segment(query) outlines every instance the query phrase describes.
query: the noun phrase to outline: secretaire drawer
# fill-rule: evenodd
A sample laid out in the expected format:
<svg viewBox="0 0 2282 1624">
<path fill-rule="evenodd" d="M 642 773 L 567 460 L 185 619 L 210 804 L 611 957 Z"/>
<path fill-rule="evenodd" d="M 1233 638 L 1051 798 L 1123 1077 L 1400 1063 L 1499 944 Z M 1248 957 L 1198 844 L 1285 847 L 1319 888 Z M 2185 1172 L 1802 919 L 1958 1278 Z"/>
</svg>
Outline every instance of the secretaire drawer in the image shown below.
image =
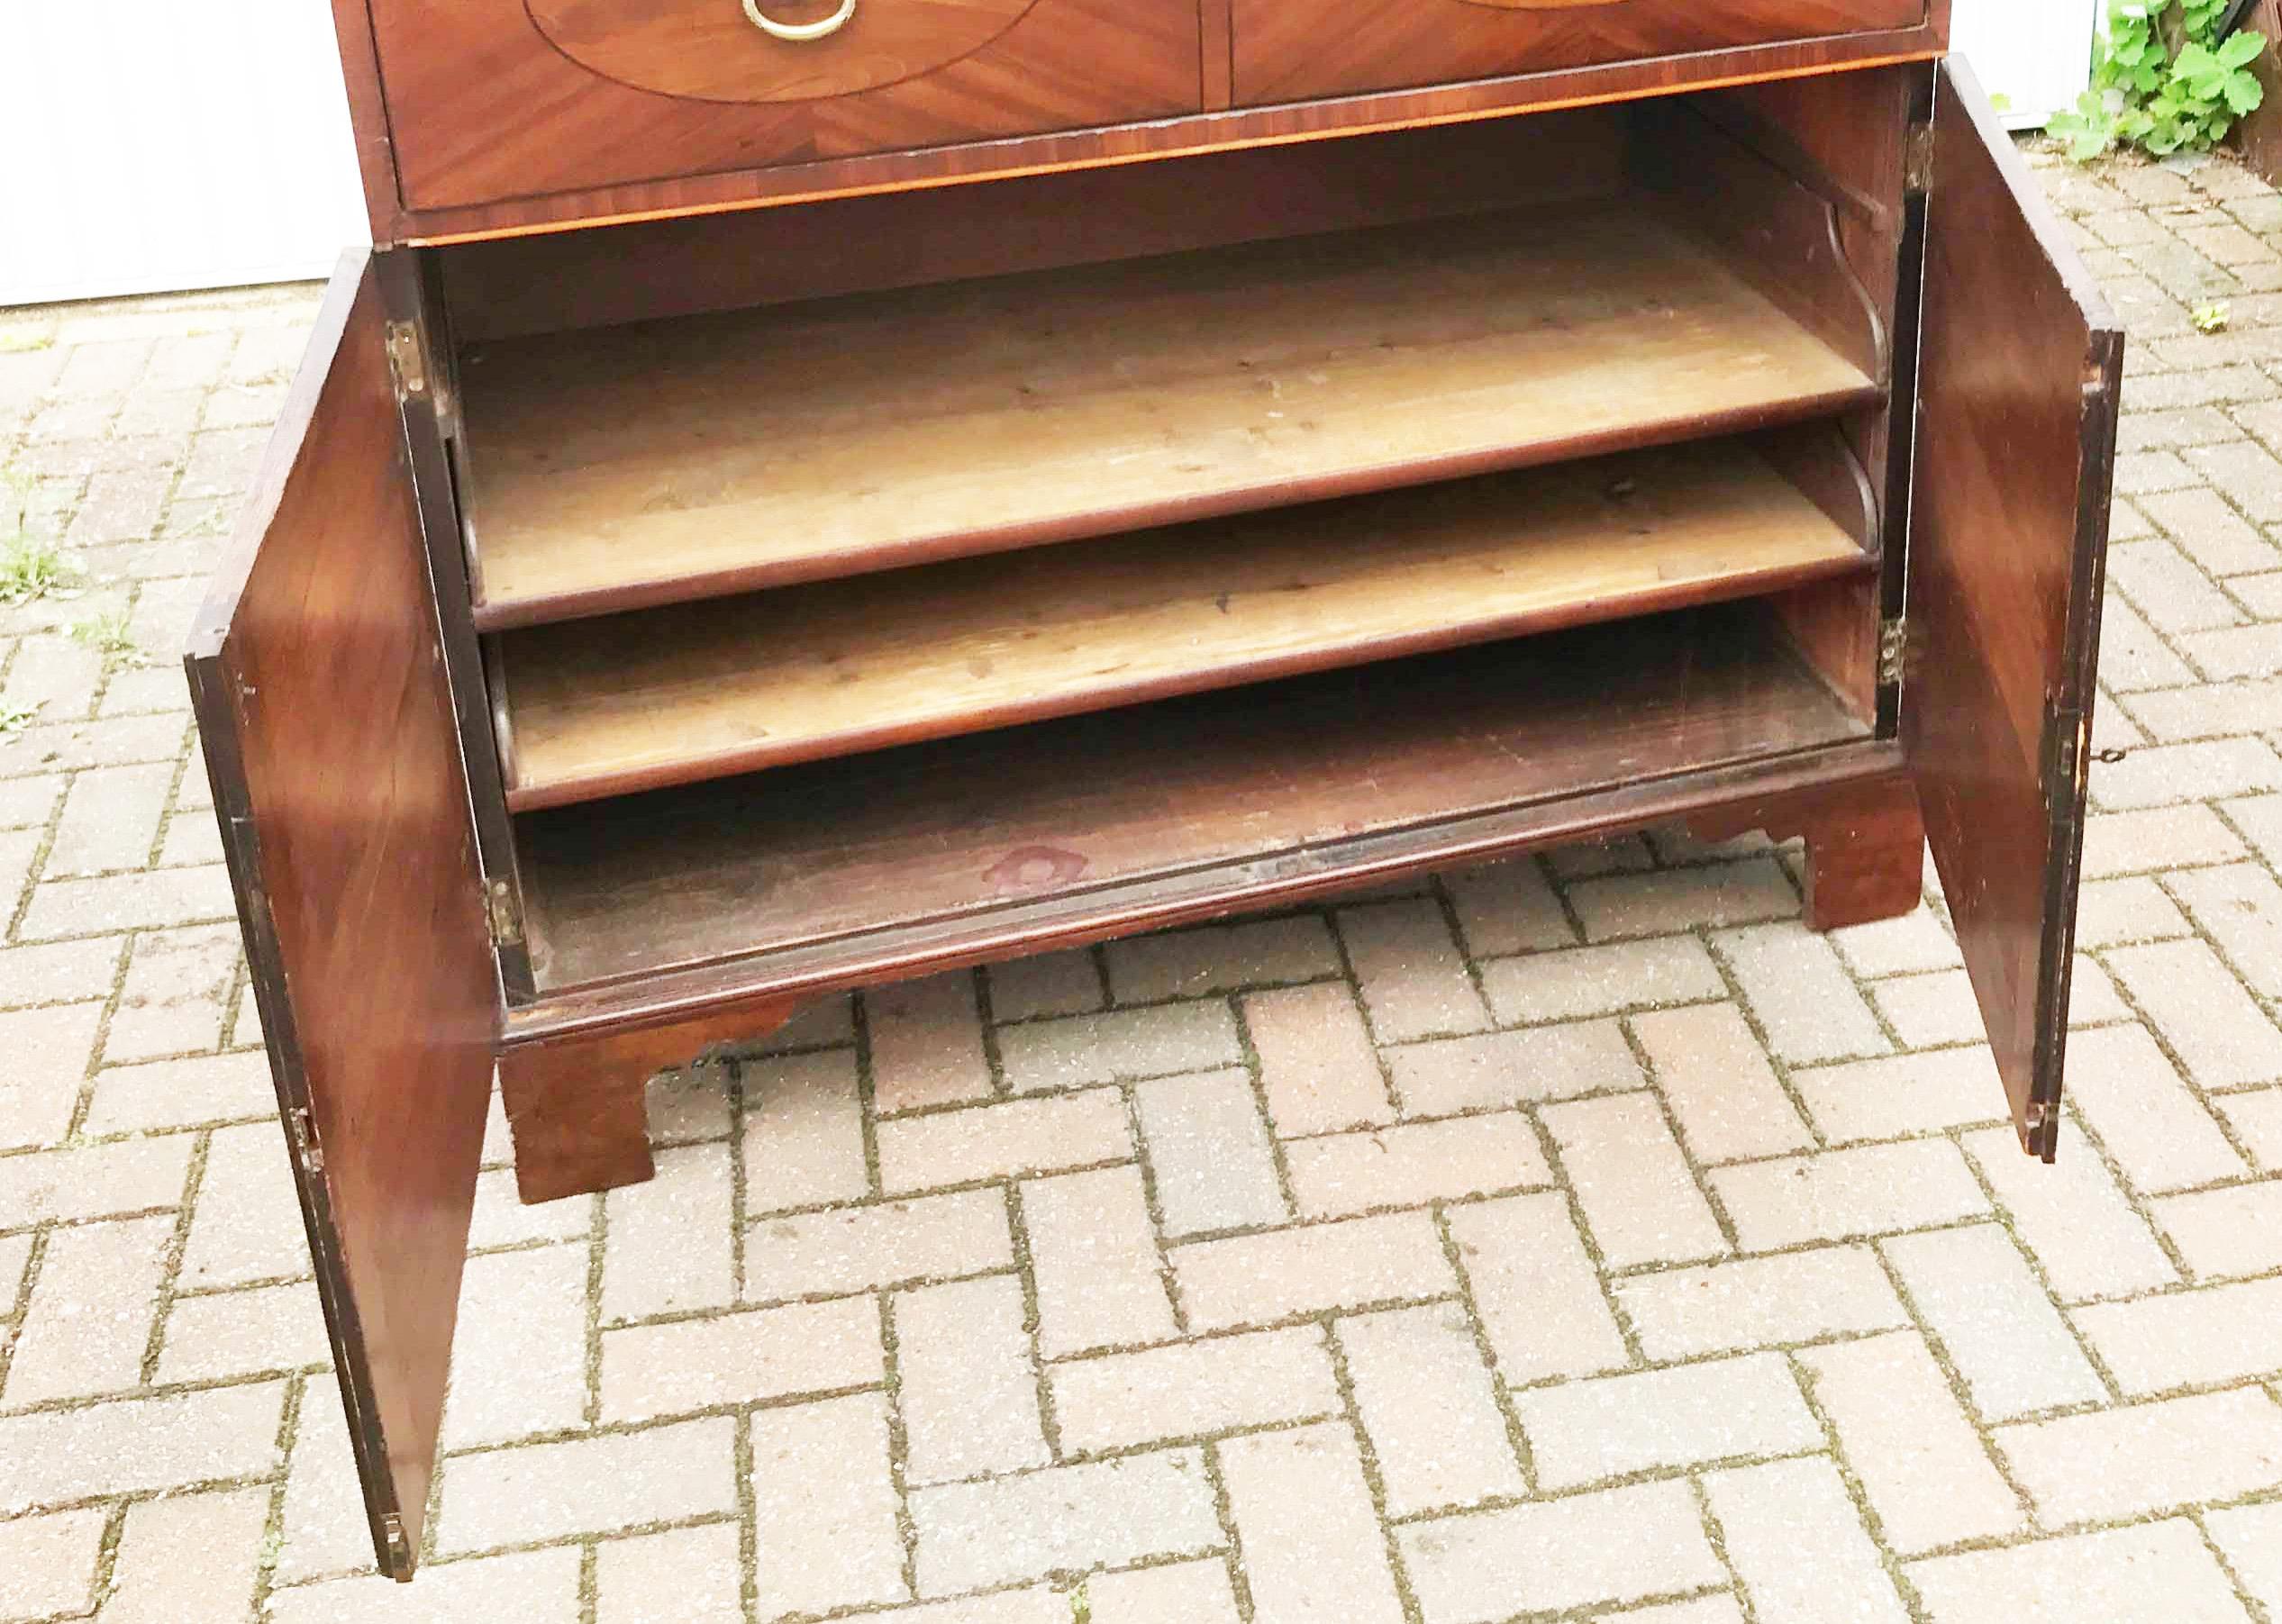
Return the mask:
<svg viewBox="0 0 2282 1624">
<path fill-rule="evenodd" d="M 1196 111 L 1202 101 L 1197 0 L 374 0 L 370 16 L 405 206 L 414 210 L 468 206 L 523 196 L 1114 123 Z"/>
<path fill-rule="evenodd" d="M 1239 104 L 1257 104 L 1580 67 L 1713 50 L 1823 39 L 1877 30 L 1914 27 L 1926 18 L 1926 0 L 1233 0 L 1233 85 Z"/>
</svg>

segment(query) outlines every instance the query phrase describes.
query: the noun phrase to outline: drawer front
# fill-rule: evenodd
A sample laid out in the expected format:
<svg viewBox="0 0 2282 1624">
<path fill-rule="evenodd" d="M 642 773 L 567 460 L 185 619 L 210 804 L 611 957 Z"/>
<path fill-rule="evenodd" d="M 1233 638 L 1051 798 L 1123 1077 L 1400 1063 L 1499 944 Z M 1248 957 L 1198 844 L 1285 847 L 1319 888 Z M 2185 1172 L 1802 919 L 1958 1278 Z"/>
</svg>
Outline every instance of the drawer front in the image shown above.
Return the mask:
<svg viewBox="0 0 2282 1624">
<path fill-rule="evenodd" d="M 1198 0 L 374 0 L 370 14 L 404 206 L 415 210 L 471 206 L 535 195 L 1123 122 L 1198 111 L 1202 100 Z"/>
<path fill-rule="evenodd" d="M 1876 30 L 1914 27 L 1926 21 L 1926 0 L 1232 0 L 1234 95 L 1239 104 L 1259 104 L 1591 66 L 1713 50 L 1821 40 Z"/>
</svg>

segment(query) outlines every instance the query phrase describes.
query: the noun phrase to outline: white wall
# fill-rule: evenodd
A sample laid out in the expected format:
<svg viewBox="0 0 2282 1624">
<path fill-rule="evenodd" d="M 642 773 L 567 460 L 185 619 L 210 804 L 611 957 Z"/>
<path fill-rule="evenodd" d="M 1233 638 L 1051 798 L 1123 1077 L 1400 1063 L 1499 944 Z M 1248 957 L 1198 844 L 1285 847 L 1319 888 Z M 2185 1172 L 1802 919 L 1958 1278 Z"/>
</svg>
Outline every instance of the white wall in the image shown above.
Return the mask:
<svg viewBox="0 0 2282 1624">
<path fill-rule="evenodd" d="M 2006 122 L 2014 128 L 2041 127 L 2050 113 L 2072 105 L 2088 83 L 2092 41 L 2105 11 L 2104 0 L 1953 0 L 1952 49 L 1968 59 L 1987 91 L 2007 97 Z"/>
<path fill-rule="evenodd" d="M 0 304 L 226 286 L 324 275 L 344 246 L 368 240 L 329 8 L 317 0 L 0 0 Z"/>
</svg>

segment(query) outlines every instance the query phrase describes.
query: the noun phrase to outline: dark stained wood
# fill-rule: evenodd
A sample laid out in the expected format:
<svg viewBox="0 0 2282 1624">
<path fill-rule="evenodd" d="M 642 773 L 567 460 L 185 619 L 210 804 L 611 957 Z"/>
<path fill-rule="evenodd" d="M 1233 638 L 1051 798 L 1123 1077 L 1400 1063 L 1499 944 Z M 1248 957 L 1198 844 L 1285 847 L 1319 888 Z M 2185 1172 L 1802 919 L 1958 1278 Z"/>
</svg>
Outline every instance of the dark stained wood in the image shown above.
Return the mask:
<svg viewBox="0 0 2282 1624">
<path fill-rule="evenodd" d="M 1519 845 L 1591 824 L 1568 799 L 1858 740 L 1868 733 L 1746 607 L 1663 616 L 778 771 L 707 786 L 530 814 L 522 819 L 536 966 L 548 991 L 739 959 L 753 960 L 714 993 L 791 995 L 871 961 L 865 937 L 940 926 L 918 963 L 967 954 L 1006 956 L 1063 903 L 1096 922 L 1057 924 L 1080 939 L 1143 928 L 1205 897 L 1207 912 L 1243 906 L 1251 890 L 1388 860 L 1372 843 L 1417 830 L 1399 860 L 1405 868 L 1456 859 L 1497 836 L 1465 825 L 1533 806 L 1540 813 L 1503 838 Z"/>
<path fill-rule="evenodd" d="M 828 39 L 796 44 L 765 38 L 736 4 L 696 5 L 691 0 L 586 0 L 583 6 L 541 0 L 459 0 L 445 8 L 414 0 L 371 0 L 370 7 L 395 146 L 399 193 L 409 209 L 447 209 L 552 193 L 1193 113 L 1202 106 L 1197 0 L 955 0 L 947 6 L 867 0 L 847 28 Z M 788 17 L 814 14 L 808 0 L 777 0 Z M 892 59 L 907 49 L 911 71 L 898 76 Z"/>
<path fill-rule="evenodd" d="M 1717 256 L 1634 207 L 1585 205 L 1216 250 L 1209 253 L 505 344 L 475 352 L 464 369 L 467 515 L 478 562 L 477 624 L 489 630 L 907 565 L 1818 417 L 1876 397 L 1875 381 L 1787 317 Z"/>
<path fill-rule="evenodd" d="M 1925 0 L 1342 0 L 1333 16 L 1319 0 L 1233 0 L 1234 86 L 1237 104 L 1253 105 L 1764 44 L 1910 28 L 1925 21 Z"/>
<path fill-rule="evenodd" d="M 436 250 L 458 337 L 468 342 L 1176 253 L 1244 242 L 1611 197 L 1623 186 L 1622 110 L 1598 107 L 1527 118 L 1024 177 L 996 183 L 644 222 L 607 230 L 465 243 Z"/>
<path fill-rule="evenodd" d="M 371 266 L 359 254 L 336 277 L 240 536 L 193 631 L 187 662 L 306 1225 L 381 1567 L 409 1578 L 427 1502 L 489 1090 L 498 1006 L 459 750 L 404 433 L 384 353 L 384 305 Z"/>
<path fill-rule="evenodd" d="M 2256 0 L 2241 26 L 2264 35 L 2270 44 L 2251 67 L 2266 93 L 2262 105 L 2237 125 L 2233 139 L 2248 166 L 2272 184 L 2282 183 L 2282 5 L 2276 0 Z"/>
<path fill-rule="evenodd" d="M 1922 414 L 1909 576 L 1909 655 L 1901 728 L 1945 894 L 2025 1148 L 2049 1159 L 2056 1142 L 2123 335 L 1968 71 L 1955 62 L 1944 67 L 1937 113 L 1921 363 Z"/>
<path fill-rule="evenodd" d="M 1228 108 L 1233 101 L 1233 45 L 1231 25 L 1232 0 L 1201 0 L 1200 19 L 1203 71 L 1202 110 L 1212 113 Z"/>
<path fill-rule="evenodd" d="M 1688 112 L 1683 104 L 1662 104 L 1635 120 L 1634 159 L 1675 219 L 1717 249 L 1723 262 L 1734 267 L 1757 290 L 1866 374 L 1883 382 L 1890 373 L 1889 310 L 1864 285 L 1844 250 L 1840 205 L 1771 166 L 1727 131 Z"/>
<path fill-rule="evenodd" d="M 1930 115 L 1932 68 L 1912 62 L 1838 77 L 1827 76 L 1743 86 L 1686 100 L 1685 110 L 1721 126 L 1763 159 L 1834 203 L 1841 251 L 1893 337 L 1890 346 L 1891 402 L 1913 401 L 1916 355 L 1916 297 L 1922 269 L 1923 198 L 1906 191 L 1905 168 L 1909 129 Z M 1880 405 L 1849 416 L 1845 431 L 1880 499 L 1888 534 L 1906 534 L 1912 427 L 1908 412 Z M 1898 547 L 1892 554 L 1891 577 L 1898 590 L 1904 554 Z M 1900 614 L 1898 593 L 1883 603 L 1893 615 Z M 1800 627 L 1803 638 L 1823 629 Z"/>
<path fill-rule="evenodd" d="M 1837 930 L 1897 917 L 1912 912 L 1922 900 L 1925 840 L 1914 785 L 1906 773 L 1896 772 L 1817 791 L 1765 801 L 1735 803 L 1691 818 L 1689 826 L 1701 839 L 1721 841 L 1757 828 L 1776 840 L 1804 838 L 1806 852 L 1805 919 L 1814 930 Z"/>
<path fill-rule="evenodd" d="M 331 0 L 335 34 L 341 56 L 361 185 L 374 241 L 386 246 L 401 235 L 402 206 L 397 192 L 395 153 L 380 82 L 377 59 L 367 0 Z"/>
<path fill-rule="evenodd" d="M 1875 573 L 1856 537 L 1741 443 L 1715 441 L 1053 548 L 505 633 L 500 685 L 516 739 L 508 801 L 518 812 L 1758 593 L 1808 579 Z M 1858 495 L 1854 524 L 1869 520 Z"/>
<path fill-rule="evenodd" d="M 411 479 L 434 588 L 442 651 L 456 712 L 463 771 L 468 781 L 477 852 L 486 888 L 506 900 L 519 899 L 521 886 L 500 766 L 506 754 L 494 735 L 479 642 L 474 628 L 463 535 L 445 425 L 455 390 L 449 317 L 434 285 L 432 260 L 414 249 L 377 252 L 373 261 L 389 320 L 412 323 L 423 336 L 423 364 L 429 387 L 405 399 L 402 409 Z M 511 1001 L 531 996 L 533 986 L 528 958 L 520 941 L 508 938 L 496 944 L 495 956 L 504 995 Z"/>
<path fill-rule="evenodd" d="M 531 1204 L 645 1182 L 655 1175 L 646 1119 L 646 1083 L 662 1070 L 699 1058 L 713 1046 L 764 1037 L 788 1021 L 798 1006 L 781 1003 L 764 1006 L 732 1005 L 670 1024 L 628 1028 L 595 1037 L 506 1048 L 498 1057 L 501 1094 L 514 1146 L 519 1197 Z"/>
<path fill-rule="evenodd" d="M 1764 602 L 1800 655 L 1860 719 L 1872 722 L 1878 717 L 1878 663 L 1883 584 L 1877 574 L 1864 574 L 1841 580 L 1808 584 L 1775 594 Z M 1889 566 L 1901 556 L 1897 548 L 1887 562 Z"/>
<path fill-rule="evenodd" d="M 380 240 L 439 243 L 768 206 L 832 197 L 895 192 L 1299 141 L 1452 123 L 1932 58 L 1946 41 L 1948 0 L 1934 0 L 1923 26 L 1550 72 L 1531 73 L 1428 89 L 1312 101 L 1278 108 L 1202 113 L 1017 139 L 959 141 L 850 158 L 802 154 L 767 161 L 729 151 L 717 165 L 689 163 L 678 174 L 456 206 L 400 208 Z M 525 109 L 515 104 L 514 132 L 521 134 Z"/>
</svg>

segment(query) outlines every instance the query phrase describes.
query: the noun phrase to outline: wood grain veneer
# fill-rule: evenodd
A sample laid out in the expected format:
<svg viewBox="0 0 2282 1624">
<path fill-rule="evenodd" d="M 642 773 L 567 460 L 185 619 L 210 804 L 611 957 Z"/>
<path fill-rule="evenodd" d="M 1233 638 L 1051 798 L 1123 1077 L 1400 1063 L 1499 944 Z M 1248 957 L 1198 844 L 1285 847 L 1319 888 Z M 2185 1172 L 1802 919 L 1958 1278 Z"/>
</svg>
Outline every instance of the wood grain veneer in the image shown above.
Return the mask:
<svg viewBox="0 0 2282 1624">
<path fill-rule="evenodd" d="M 1585 206 L 1221 249 L 1203 254 L 479 348 L 464 366 L 468 522 L 478 563 L 477 624 L 491 629 L 826 577 L 1818 416 L 1877 398 L 1876 382 L 1791 320 L 1711 251 L 1635 206 Z"/>
<path fill-rule="evenodd" d="M 241 532 L 195 625 L 187 663 L 279 1102 L 344 1400 L 381 1568 L 408 1578 L 418 1549 L 434 1462 L 497 1036 L 498 1004 L 468 797 L 410 467 L 384 345 L 385 305 L 368 256 L 356 253 L 334 278 Z"/>
<path fill-rule="evenodd" d="M 1926 0 L 1341 0 L 1335 26 L 1328 26 L 1323 0 L 1232 0 L 1233 94 L 1238 105 L 1291 101 L 1631 60 L 1912 27 L 1926 20 Z"/>
<path fill-rule="evenodd" d="M 1967 69 L 1945 64 L 1935 112 L 1934 190 L 1929 213 L 1919 440 L 1908 592 L 1912 640 L 1901 720 L 1929 838 L 1996 1057 L 2027 1148 L 2049 1159 L 2056 1150 L 2106 536 L 2123 341 L 2122 331 Z"/>
</svg>

